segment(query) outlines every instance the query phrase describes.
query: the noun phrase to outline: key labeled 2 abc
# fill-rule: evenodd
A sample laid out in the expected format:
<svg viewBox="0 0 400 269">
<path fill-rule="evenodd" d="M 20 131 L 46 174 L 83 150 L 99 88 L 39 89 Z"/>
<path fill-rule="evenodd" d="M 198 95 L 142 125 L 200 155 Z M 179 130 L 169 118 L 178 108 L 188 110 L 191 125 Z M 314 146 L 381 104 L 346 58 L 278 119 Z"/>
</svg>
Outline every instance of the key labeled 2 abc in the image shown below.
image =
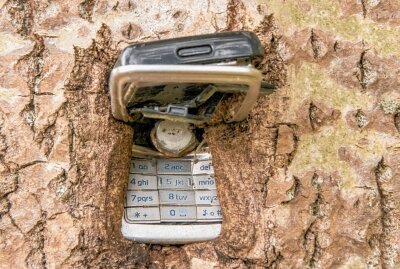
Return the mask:
<svg viewBox="0 0 400 269">
<path fill-rule="evenodd" d="M 158 205 L 159 203 L 158 191 L 128 191 L 127 194 L 127 206 L 145 206 Z"/>
<path fill-rule="evenodd" d="M 157 172 L 160 174 L 174 174 L 191 173 L 191 161 L 189 160 L 178 161 L 174 160 L 158 160 L 157 163 Z"/>
</svg>

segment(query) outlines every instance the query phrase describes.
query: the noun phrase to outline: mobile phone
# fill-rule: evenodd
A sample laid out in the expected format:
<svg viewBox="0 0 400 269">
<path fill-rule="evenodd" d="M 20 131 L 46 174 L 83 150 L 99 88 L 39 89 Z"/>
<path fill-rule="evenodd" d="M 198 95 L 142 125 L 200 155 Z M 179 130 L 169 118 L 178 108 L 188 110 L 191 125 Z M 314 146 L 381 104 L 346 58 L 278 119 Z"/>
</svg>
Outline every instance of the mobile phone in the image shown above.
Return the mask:
<svg viewBox="0 0 400 269">
<path fill-rule="evenodd" d="M 205 126 L 211 124 L 210 119 L 221 100 L 235 93 L 246 94 L 240 106 L 225 117 L 225 122 L 236 122 L 245 119 L 260 93 L 272 92 L 275 86 L 261 83 L 261 72 L 254 67 L 262 59 L 264 52 L 260 42 L 254 33 L 240 31 L 171 39 L 130 45 L 123 50 L 111 74 L 109 84 L 113 117 L 132 125 L 134 129 L 132 157 L 121 230 L 124 237 L 139 242 L 165 244 L 182 244 L 216 239 L 220 233 L 223 216 L 217 193 L 218 178 L 215 178 L 212 157 L 203 136 Z"/>
</svg>

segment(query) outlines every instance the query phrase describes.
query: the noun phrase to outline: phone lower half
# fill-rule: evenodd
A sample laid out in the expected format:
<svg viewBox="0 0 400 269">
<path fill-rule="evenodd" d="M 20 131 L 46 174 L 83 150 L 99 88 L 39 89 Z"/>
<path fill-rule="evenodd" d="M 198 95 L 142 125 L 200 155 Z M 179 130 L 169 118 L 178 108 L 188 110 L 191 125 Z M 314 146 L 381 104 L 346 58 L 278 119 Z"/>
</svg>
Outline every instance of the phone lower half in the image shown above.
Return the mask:
<svg viewBox="0 0 400 269">
<path fill-rule="evenodd" d="M 216 184 L 211 156 L 209 152 L 203 152 L 199 154 L 191 154 L 181 158 L 141 158 L 134 157 L 131 163 L 129 179 L 124 208 L 121 231 L 124 237 L 137 242 L 157 244 L 182 244 L 213 240 L 217 238 L 221 232 L 222 220 L 222 213 L 217 193 Z"/>
</svg>

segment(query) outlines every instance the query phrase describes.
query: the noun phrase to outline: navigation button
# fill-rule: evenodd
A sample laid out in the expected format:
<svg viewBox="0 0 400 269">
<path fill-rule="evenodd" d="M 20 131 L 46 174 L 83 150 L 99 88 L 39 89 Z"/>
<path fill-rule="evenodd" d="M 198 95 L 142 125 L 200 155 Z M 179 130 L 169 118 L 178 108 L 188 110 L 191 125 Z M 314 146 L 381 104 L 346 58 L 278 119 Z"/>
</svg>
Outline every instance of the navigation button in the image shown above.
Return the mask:
<svg viewBox="0 0 400 269">
<path fill-rule="evenodd" d="M 213 174 L 214 172 L 214 170 L 213 165 L 211 160 L 203 160 L 205 161 L 200 161 L 194 162 L 193 167 L 193 174 Z"/>
<path fill-rule="evenodd" d="M 194 204 L 195 202 L 195 196 L 194 191 L 181 191 L 165 190 L 161 190 L 159 191 L 160 195 L 160 203 L 163 204 Z"/>
<path fill-rule="evenodd" d="M 189 160 L 184 160 L 180 161 L 174 160 L 158 160 L 157 165 L 157 172 L 160 174 L 191 174 L 191 161 Z"/>
<path fill-rule="evenodd" d="M 126 208 L 126 216 L 129 221 L 136 222 L 159 222 L 160 220 L 160 214 L 159 207 L 134 207 L 132 208 Z"/>
<path fill-rule="evenodd" d="M 197 219 L 202 220 L 221 220 L 222 218 L 222 211 L 220 207 L 218 206 L 198 206 L 197 209 Z"/>
<path fill-rule="evenodd" d="M 194 185 L 196 189 L 216 189 L 216 182 L 214 176 L 210 175 L 194 175 L 193 178 Z"/>
<path fill-rule="evenodd" d="M 136 190 L 153 189 L 157 190 L 157 176 L 148 175 L 136 174 L 130 174 L 129 177 L 128 189 L 131 190 Z"/>
<path fill-rule="evenodd" d="M 129 206 L 145 206 L 158 205 L 159 203 L 158 195 L 158 191 L 128 191 L 127 194 L 127 201 L 126 205 Z"/>
<path fill-rule="evenodd" d="M 153 164 L 151 160 L 139 159 L 133 159 L 131 163 L 130 173 L 135 173 L 154 174 L 156 174 L 156 168 Z"/>
<path fill-rule="evenodd" d="M 196 219 L 196 207 L 192 206 L 185 207 L 179 206 L 162 206 L 164 207 L 160 207 L 161 218 L 161 222 L 170 221 L 181 221 L 185 222 L 190 221 L 195 221 Z"/>
<path fill-rule="evenodd" d="M 158 176 L 158 187 L 161 189 L 192 189 L 191 182 L 191 176 L 183 175 L 162 175 Z"/>
<path fill-rule="evenodd" d="M 201 205 L 219 205 L 219 201 L 216 190 L 207 190 L 205 191 L 196 191 L 196 204 Z"/>
</svg>

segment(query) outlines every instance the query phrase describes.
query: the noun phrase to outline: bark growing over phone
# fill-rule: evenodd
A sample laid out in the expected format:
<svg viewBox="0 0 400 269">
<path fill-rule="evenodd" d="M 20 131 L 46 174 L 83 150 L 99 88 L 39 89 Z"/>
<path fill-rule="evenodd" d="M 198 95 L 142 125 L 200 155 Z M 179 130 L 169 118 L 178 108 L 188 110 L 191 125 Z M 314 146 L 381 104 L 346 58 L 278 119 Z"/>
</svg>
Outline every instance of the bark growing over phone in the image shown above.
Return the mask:
<svg viewBox="0 0 400 269">
<path fill-rule="evenodd" d="M 238 0 L 193 2 L 191 8 L 171 2 L 159 9 L 157 4 L 146 1 L 23 1 L 9 0 L 0 3 L 0 71 L 0 239 L 0 265 L 10 268 L 124 268 L 324 268 L 345 267 L 396 268 L 399 264 L 399 238 L 398 121 L 400 98 L 397 92 L 400 51 L 398 47 L 398 6 L 395 2 L 307 1 L 270 1 L 257 4 Z M 219 184 L 218 191 L 224 214 L 223 233 L 219 241 L 181 246 L 152 246 L 124 241 L 119 232 L 133 130 L 112 118 L 107 90 L 107 78 L 120 49 L 129 42 L 213 32 L 218 30 L 255 30 L 265 46 L 267 55 L 261 65 L 265 80 L 278 83 L 281 87 L 273 96 L 261 98 L 247 120 L 236 124 L 223 124 L 207 129 L 206 135 L 210 143 Z M 236 97 L 219 109 L 234 105 Z"/>
</svg>

